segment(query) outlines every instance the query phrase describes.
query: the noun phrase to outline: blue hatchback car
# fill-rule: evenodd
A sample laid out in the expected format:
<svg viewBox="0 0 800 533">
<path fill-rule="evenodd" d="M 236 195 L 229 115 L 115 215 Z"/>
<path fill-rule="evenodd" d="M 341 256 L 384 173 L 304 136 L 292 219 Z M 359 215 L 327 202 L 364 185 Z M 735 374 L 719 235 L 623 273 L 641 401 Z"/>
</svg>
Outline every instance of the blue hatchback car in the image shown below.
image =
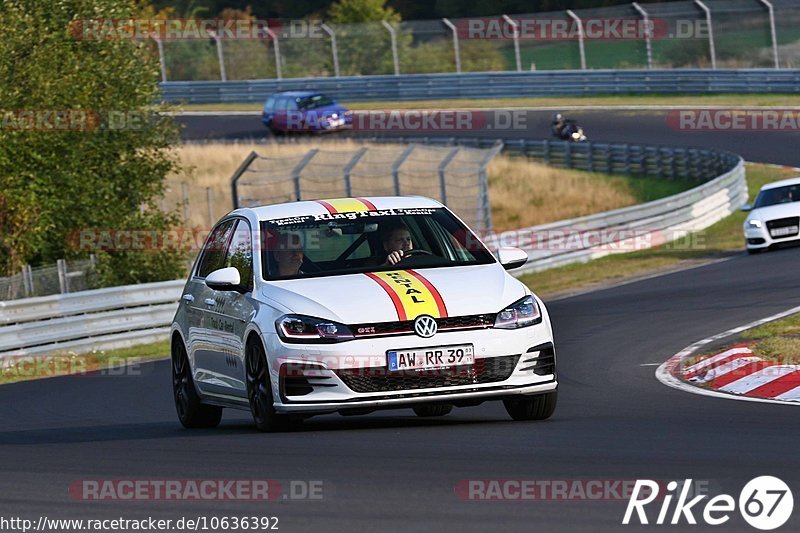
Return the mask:
<svg viewBox="0 0 800 533">
<path fill-rule="evenodd" d="M 333 131 L 349 127 L 353 121 L 349 110 L 338 104 L 330 97 L 320 93 L 308 91 L 288 91 L 273 94 L 267 98 L 262 113 L 262 123 L 274 133 L 301 132 L 318 132 Z"/>
</svg>

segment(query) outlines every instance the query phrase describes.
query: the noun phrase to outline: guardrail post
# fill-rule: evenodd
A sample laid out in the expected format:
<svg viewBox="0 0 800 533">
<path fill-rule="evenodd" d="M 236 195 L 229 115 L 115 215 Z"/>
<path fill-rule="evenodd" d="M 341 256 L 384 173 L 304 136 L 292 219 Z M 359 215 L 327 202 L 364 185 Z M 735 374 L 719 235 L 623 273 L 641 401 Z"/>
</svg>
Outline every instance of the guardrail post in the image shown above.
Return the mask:
<svg viewBox="0 0 800 533">
<path fill-rule="evenodd" d="M 565 149 L 564 158 L 564 166 L 567 168 L 572 168 L 572 145 L 570 141 L 566 141 L 564 149 Z"/>
<path fill-rule="evenodd" d="M 543 143 L 543 160 L 545 164 L 549 164 L 550 163 L 551 147 L 551 141 L 549 140 L 544 140 Z"/>
<path fill-rule="evenodd" d="M 502 17 L 504 21 L 509 24 L 512 28 L 513 42 L 514 46 L 516 66 L 516 70 L 519 72 L 522 70 L 521 65 L 520 47 L 519 40 L 520 35 L 519 32 L 519 27 L 518 23 L 514 22 L 510 17 L 504 14 Z"/>
<path fill-rule="evenodd" d="M 652 60 L 652 45 L 651 41 L 653 30 L 648 13 L 636 2 L 632 2 L 632 6 L 642 15 L 645 28 L 645 39 L 647 62 L 647 69 L 653 69 Z"/>
<path fill-rule="evenodd" d="M 293 168 L 291 176 L 293 180 L 296 199 L 298 201 L 302 200 L 301 188 L 300 175 L 302 171 L 320 150 L 315 148 L 310 150 L 306 154 L 297 165 Z"/>
<path fill-rule="evenodd" d="M 330 36 L 331 40 L 331 48 L 333 61 L 334 71 L 336 77 L 340 77 L 340 72 L 339 65 L 337 44 L 336 39 L 336 35 L 334 30 L 326 24 L 321 24 L 321 28 Z"/>
<path fill-rule="evenodd" d="M 767 7 L 769 15 L 770 26 L 772 45 L 774 63 L 775 69 L 779 69 L 779 60 L 777 43 L 776 30 L 775 20 L 774 13 L 774 9 L 772 3 L 768 0 L 760 0 L 761 3 Z"/>
<path fill-rule="evenodd" d="M 230 182 L 231 180 L 232 197 L 233 209 L 237 209 L 240 207 L 239 202 L 239 198 L 237 184 L 240 178 L 250 165 L 259 155 L 253 150 L 239 166 L 232 176 Z"/>
<path fill-rule="evenodd" d="M 700 0 L 694 0 L 695 3 L 700 9 L 704 11 L 708 28 L 709 36 L 709 45 L 711 60 L 712 69 L 716 69 L 716 57 L 714 41 L 713 36 L 713 30 L 711 16 L 711 12 L 709 8 Z"/>
<path fill-rule="evenodd" d="M 443 158 L 438 167 L 437 172 L 439 177 L 440 187 L 441 203 L 445 205 L 447 204 L 446 177 L 445 170 L 449 163 L 453 160 L 460 150 L 460 147 L 455 147 Z"/>
<path fill-rule="evenodd" d="M 625 162 L 624 171 L 626 175 L 631 175 L 631 150 L 629 144 L 624 144 L 624 160 Z"/>
<path fill-rule="evenodd" d="M 57 270 L 59 283 L 60 293 L 63 294 L 68 293 L 67 278 L 66 263 L 64 259 L 57 259 Z"/>
<path fill-rule="evenodd" d="M 461 62 L 459 42 L 458 33 L 456 27 L 446 18 L 441 19 L 445 25 L 452 31 L 453 37 L 453 43 L 455 58 L 456 72 L 461 74 Z"/>
<path fill-rule="evenodd" d="M 391 169 L 394 187 L 394 193 L 399 196 L 401 192 L 399 173 L 400 168 L 416 147 L 415 143 L 406 147 L 399 157 L 392 163 Z"/>
<path fill-rule="evenodd" d="M 566 10 L 566 13 L 577 23 L 578 27 L 579 46 L 581 65 L 581 69 L 585 71 L 587 67 L 586 64 L 585 47 L 584 43 L 585 37 L 581 19 L 571 10 Z"/>
<path fill-rule="evenodd" d="M 282 79 L 282 74 L 280 53 L 279 40 L 277 35 L 267 26 L 265 26 L 264 29 L 268 35 L 272 40 L 274 44 L 274 51 L 276 70 L 276 77 L 278 80 Z"/>
<path fill-rule="evenodd" d="M 150 34 L 150 37 L 156 42 L 159 56 L 159 61 L 161 77 L 162 82 L 166 82 L 167 79 L 164 48 L 162 40 L 155 34 Z"/>
<path fill-rule="evenodd" d="M 594 162 L 594 157 L 593 153 L 594 151 L 593 146 L 591 142 L 587 143 L 587 145 L 588 150 L 587 153 L 587 161 L 588 169 L 591 173 L 595 171 Z"/>
<path fill-rule="evenodd" d="M 363 157 L 367 153 L 368 149 L 367 147 L 361 147 L 355 154 L 343 169 L 343 175 L 345 191 L 345 197 L 352 197 L 351 171 L 355 166 Z"/>
<path fill-rule="evenodd" d="M 396 76 L 400 75 L 398 50 L 396 30 L 386 20 L 382 20 L 382 25 L 386 28 L 390 35 L 393 61 L 394 69 L 394 73 Z"/>
<path fill-rule="evenodd" d="M 225 68 L 222 41 L 215 31 L 208 31 L 215 41 L 216 45 L 221 81 L 226 82 L 227 80 L 226 72 Z"/>
</svg>

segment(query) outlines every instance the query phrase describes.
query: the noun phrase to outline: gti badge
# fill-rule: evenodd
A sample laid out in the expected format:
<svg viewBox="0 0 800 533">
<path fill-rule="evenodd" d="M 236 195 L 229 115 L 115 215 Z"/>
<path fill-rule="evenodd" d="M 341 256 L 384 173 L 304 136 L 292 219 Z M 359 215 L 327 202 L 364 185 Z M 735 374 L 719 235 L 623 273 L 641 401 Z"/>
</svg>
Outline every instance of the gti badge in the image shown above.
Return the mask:
<svg viewBox="0 0 800 533">
<path fill-rule="evenodd" d="M 421 315 L 414 320 L 414 329 L 417 335 L 424 338 L 429 338 L 436 334 L 438 327 L 434 318 L 428 315 Z"/>
</svg>

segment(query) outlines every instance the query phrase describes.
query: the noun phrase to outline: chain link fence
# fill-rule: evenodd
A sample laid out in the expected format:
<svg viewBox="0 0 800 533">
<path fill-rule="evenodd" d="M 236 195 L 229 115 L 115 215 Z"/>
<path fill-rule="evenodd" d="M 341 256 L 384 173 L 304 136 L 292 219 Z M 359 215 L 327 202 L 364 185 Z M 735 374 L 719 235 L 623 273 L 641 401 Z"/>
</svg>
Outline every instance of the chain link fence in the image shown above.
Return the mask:
<svg viewBox="0 0 800 533">
<path fill-rule="evenodd" d="M 315 148 L 299 155 L 287 157 L 264 157 L 252 152 L 232 177 L 232 188 L 234 207 L 264 205 L 298 200 L 361 196 L 421 195 L 437 199 L 459 215 L 470 227 L 489 231 L 492 227 L 486 168 L 492 158 L 502 150 L 502 143 L 486 148 L 472 148 L 460 146 L 430 146 L 414 144 L 388 144 L 375 147 L 362 147 L 351 150 L 323 150 Z"/>
<path fill-rule="evenodd" d="M 96 288 L 99 286 L 96 268 L 96 258 L 92 256 L 88 259 L 70 261 L 64 260 L 58 260 L 57 264 L 32 268 L 28 265 L 24 265 L 20 273 L 9 277 L 0 277 L 0 301 L 75 292 Z"/>
<path fill-rule="evenodd" d="M 327 24 L 322 20 L 276 21 L 247 39 L 166 40 L 158 47 L 164 81 L 206 81 L 435 73 L 583 69 L 667 68 L 796 68 L 800 63 L 800 0 L 688 0 L 676 2 L 629 4 L 599 8 L 469 18 L 352 24 Z"/>
</svg>

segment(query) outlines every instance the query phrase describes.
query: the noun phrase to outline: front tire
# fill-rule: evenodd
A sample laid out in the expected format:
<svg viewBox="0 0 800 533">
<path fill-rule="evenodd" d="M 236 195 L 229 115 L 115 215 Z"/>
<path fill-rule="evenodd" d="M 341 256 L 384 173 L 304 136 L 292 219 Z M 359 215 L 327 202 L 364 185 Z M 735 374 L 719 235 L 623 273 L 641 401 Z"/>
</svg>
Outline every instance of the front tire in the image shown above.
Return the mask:
<svg viewBox="0 0 800 533">
<path fill-rule="evenodd" d="M 181 340 L 177 339 L 173 342 L 172 353 L 172 375 L 174 399 L 179 420 L 185 428 L 210 428 L 215 427 L 220 423 L 222 415 L 222 408 L 214 406 L 204 405 L 201 401 L 195 387 L 185 346 Z"/>
<path fill-rule="evenodd" d="M 548 393 L 531 396 L 522 396 L 518 398 L 511 398 L 503 401 L 506 411 L 513 420 L 519 421 L 542 420 L 549 418 L 555 410 L 557 402 L 557 391 L 553 391 Z"/>
<path fill-rule="evenodd" d="M 257 430 L 264 432 L 277 432 L 289 429 L 293 420 L 287 415 L 278 414 L 274 408 L 274 403 L 270 378 L 264 350 L 259 341 L 250 341 L 246 349 L 246 371 L 247 393 L 251 411 Z"/>
</svg>

